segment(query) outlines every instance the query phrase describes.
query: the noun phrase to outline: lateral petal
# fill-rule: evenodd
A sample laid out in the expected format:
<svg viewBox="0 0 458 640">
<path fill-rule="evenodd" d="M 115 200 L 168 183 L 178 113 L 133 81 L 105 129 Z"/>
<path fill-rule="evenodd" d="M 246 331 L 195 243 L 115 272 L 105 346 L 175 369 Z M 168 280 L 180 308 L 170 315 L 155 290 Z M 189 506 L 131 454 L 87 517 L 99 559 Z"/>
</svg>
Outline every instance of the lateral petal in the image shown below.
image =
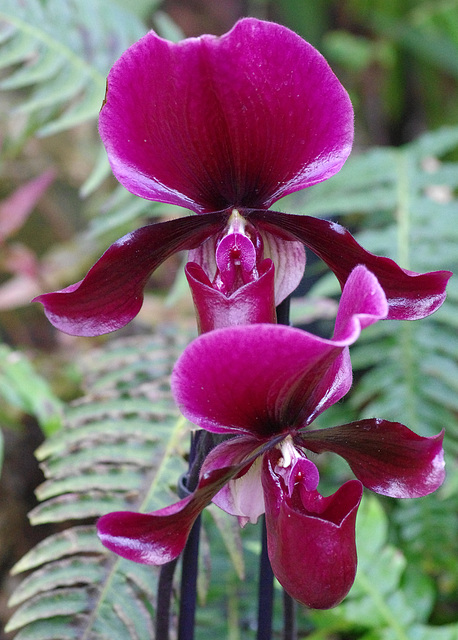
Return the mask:
<svg viewBox="0 0 458 640">
<path fill-rule="evenodd" d="M 278 234 L 302 242 L 325 262 L 335 274 L 343 288 L 351 271 L 359 264 L 364 265 L 376 276 L 386 295 L 389 306 L 388 319 L 410 320 L 421 319 L 431 314 L 441 306 L 446 297 L 445 288 L 452 273 L 448 271 L 439 271 L 420 274 L 400 268 L 393 260 L 375 255 L 363 249 L 346 229 L 337 223 L 313 217 L 258 210 L 247 214 L 248 219 L 273 234 Z"/>
<path fill-rule="evenodd" d="M 138 229 L 120 239 L 109 248 L 89 271 L 83 280 L 62 290 L 38 296 L 32 301 L 43 303 L 47 317 L 54 326 L 67 334 L 80 336 L 95 336 L 114 331 L 124 326 L 138 314 L 143 302 L 143 290 L 150 275 L 164 260 L 177 251 L 194 247 L 212 234 L 220 231 L 224 226 L 227 216 L 224 211 L 200 216 L 191 216 L 146 226 Z"/>
<path fill-rule="evenodd" d="M 416 434 L 402 424 L 379 419 L 366 419 L 336 427 L 312 431 L 302 431 L 295 442 L 317 453 L 331 451 L 343 457 L 349 464 L 356 477 L 368 488 L 380 494 L 396 498 L 412 498 L 424 496 L 436 490 L 445 480 L 445 465 L 442 444 L 444 432 L 432 437 L 423 437 Z"/>
<path fill-rule="evenodd" d="M 139 563 L 151 565 L 162 565 L 176 558 L 184 548 L 191 529 L 197 517 L 217 493 L 227 482 L 255 460 L 263 451 L 266 445 L 260 445 L 252 440 L 248 445 L 236 447 L 224 455 L 225 466 L 220 467 L 212 466 L 205 462 L 202 467 L 197 489 L 189 496 L 174 504 L 149 514 L 130 512 L 115 512 L 102 516 L 97 523 L 98 535 L 104 546 L 122 557 Z M 213 456 L 217 455 L 218 445 L 214 450 Z"/>
</svg>

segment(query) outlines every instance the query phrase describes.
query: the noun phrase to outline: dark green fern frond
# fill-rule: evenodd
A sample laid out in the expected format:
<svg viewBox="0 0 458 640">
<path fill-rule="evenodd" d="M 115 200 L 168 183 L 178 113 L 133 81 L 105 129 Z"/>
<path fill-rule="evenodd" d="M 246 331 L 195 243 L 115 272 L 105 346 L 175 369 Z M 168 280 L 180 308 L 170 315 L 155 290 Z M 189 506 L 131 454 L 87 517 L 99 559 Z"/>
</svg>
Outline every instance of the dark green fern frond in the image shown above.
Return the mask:
<svg viewBox="0 0 458 640">
<path fill-rule="evenodd" d="M 146 28 L 136 17 L 119 6 L 106 0 L 48 0 L 44 3 L 37 0 L 27 0 L 21 3 L 14 0 L 3 0 L 0 9 L 0 68 L 10 68 L 11 72 L 0 84 L 1 89 L 15 89 L 32 88 L 27 96 L 21 100 L 16 111 L 23 114 L 33 114 L 40 123 L 38 134 L 47 135 L 67 129 L 96 117 L 103 99 L 107 72 L 119 55 L 134 41 L 146 32 Z"/>
<path fill-rule="evenodd" d="M 152 637 L 157 569 L 132 563 L 107 552 L 98 541 L 94 525 L 86 523 L 112 510 L 151 511 L 176 500 L 173 487 L 186 467 L 184 459 L 187 425 L 174 405 L 169 388 L 169 377 L 173 364 L 184 346 L 185 339 L 169 329 L 148 339 L 135 338 L 116 341 L 102 349 L 90 352 L 85 358 L 84 377 L 88 392 L 82 399 L 72 404 L 66 412 L 64 428 L 45 442 L 37 452 L 47 479 L 37 492 L 40 503 L 31 514 L 32 524 L 61 522 L 73 526 L 44 540 L 16 565 L 14 572 L 32 571 L 13 594 L 10 605 L 18 607 L 8 625 L 8 630 L 18 630 L 18 640 L 84 639 L 126 640 L 132 638 L 139 640 Z"/>
</svg>

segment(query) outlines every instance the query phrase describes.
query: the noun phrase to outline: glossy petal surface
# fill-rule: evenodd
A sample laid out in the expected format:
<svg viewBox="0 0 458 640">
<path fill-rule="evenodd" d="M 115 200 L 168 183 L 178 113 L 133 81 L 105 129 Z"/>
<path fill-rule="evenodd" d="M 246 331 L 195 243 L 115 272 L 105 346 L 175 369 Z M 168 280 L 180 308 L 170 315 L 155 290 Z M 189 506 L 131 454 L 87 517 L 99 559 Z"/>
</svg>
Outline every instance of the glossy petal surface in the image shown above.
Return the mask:
<svg viewBox="0 0 458 640">
<path fill-rule="evenodd" d="M 65 333 L 80 336 L 93 336 L 111 332 L 127 324 L 138 314 L 143 302 L 143 289 L 151 273 L 168 257 L 177 251 L 194 247 L 205 239 L 209 234 L 219 232 L 224 226 L 227 216 L 224 212 L 205 215 L 185 217 L 170 221 L 146 226 L 126 235 L 111 246 L 90 270 L 83 280 L 60 291 L 41 295 L 33 300 L 44 304 L 46 315 L 52 324 Z"/>
<path fill-rule="evenodd" d="M 275 267 L 275 305 L 277 306 L 290 294 L 297 288 L 304 274 L 306 259 L 303 243 L 285 240 L 279 236 L 259 229 L 263 244 L 263 258 L 271 259 Z M 195 262 L 201 266 L 210 280 L 214 279 L 217 269 L 215 257 L 217 238 L 211 237 L 201 245 L 189 252 L 189 261 Z"/>
<path fill-rule="evenodd" d="M 424 318 L 439 308 L 445 300 L 445 287 L 452 274 L 448 271 L 440 271 L 421 274 L 402 269 L 391 259 L 374 255 L 362 248 L 345 228 L 333 222 L 307 216 L 286 214 L 270 211 L 257 211 L 249 213 L 248 219 L 254 223 L 258 222 L 260 227 L 284 237 L 289 237 L 302 242 L 324 261 L 333 270 L 342 287 L 352 270 L 359 264 L 365 265 L 377 278 L 386 294 L 389 305 L 388 319 L 413 320 Z"/>
<path fill-rule="evenodd" d="M 274 266 L 270 260 L 266 260 L 259 278 L 237 289 L 230 297 L 211 287 L 210 282 L 200 266 L 195 263 L 187 263 L 185 270 L 187 279 L 190 286 L 195 306 L 199 333 L 204 333 L 211 330 L 223 327 L 257 323 L 276 323 L 274 292 Z"/>
<path fill-rule="evenodd" d="M 356 480 L 348 481 L 333 496 L 323 497 L 316 491 L 307 491 L 308 497 L 304 500 L 297 489 L 290 497 L 280 477 L 274 471 L 276 452 L 264 456 L 262 478 L 266 509 L 266 521 L 269 556 L 274 574 L 285 589 L 294 599 L 311 608 L 324 609 L 336 606 L 346 596 L 354 581 L 357 563 L 355 539 L 355 524 L 357 511 L 362 495 L 362 484 Z"/>
<path fill-rule="evenodd" d="M 326 340 L 300 330 L 285 326 L 264 324 L 220 329 L 202 335 L 187 347 L 175 366 L 172 376 L 172 388 L 178 405 L 185 416 L 200 427 L 218 433 L 243 432 L 266 438 L 304 426 L 327 407 L 336 402 L 348 391 L 352 379 L 347 347 L 357 339 L 362 328 L 384 317 L 387 312 L 386 299 L 375 277 L 363 267 L 358 267 L 350 276 L 343 292 L 336 324 L 334 339 Z"/>
<path fill-rule="evenodd" d="M 185 206 L 198 213 L 221 210 L 233 206 L 243 206 L 267 208 L 280 197 L 328 178 L 340 169 L 350 152 L 353 136 L 353 111 L 348 95 L 321 54 L 297 35 L 283 26 L 247 17 L 238 22 L 230 32 L 220 37 L 206 35 L 172 44 L 150 32 L 126 51 L 109 72 L 106 99 L 100 115 L 99 128 L 115 176 L 127 189 L 144 198 Z"/>
<path fill-rule="evenodd" d="M 442 446 L 443 432 L 434 437 L 421 437 L 400 423 L 377 419 L 367 419 L 337 427 L 303 433 L 298 440 L 302 445 L 315 452 L 332 451 L 346 459 L 355 475 L 368 488 L 380 494 L 398 498 L 412 498 L 424 496 L 436 490 L 443 482 L 445 478 L 444 459 Z"/>
</svg>

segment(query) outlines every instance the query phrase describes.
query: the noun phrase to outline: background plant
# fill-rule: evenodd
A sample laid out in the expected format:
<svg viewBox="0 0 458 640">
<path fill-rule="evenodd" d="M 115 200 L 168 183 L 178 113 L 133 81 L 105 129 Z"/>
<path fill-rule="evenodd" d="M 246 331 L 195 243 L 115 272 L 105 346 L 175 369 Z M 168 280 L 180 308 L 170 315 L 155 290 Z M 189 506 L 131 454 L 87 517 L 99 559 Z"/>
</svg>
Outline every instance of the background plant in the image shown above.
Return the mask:
<svg viewBox="0 0 458 640">
<path fill-rule="evenodd" d="M 29 217 L 16 215 L 16 226 L 1 238 L 0 333 L 0 419 L 6 443 L 1 489 L 1 616 L 5 622 L 11 615 L 4 605 L 9 596 L 17 609 L 9 623 L 10 638 L 147 638 L 152 632 L 156 571 L 115 559 L 102 549 L 92 533 L 95 516 L 122 507 L 151 510 L 168 503 L 187 451 L 186 425 L 170 402 L 166 377 L 184 342 L 193 335 L 192 308 L 175 261 L 170 261 L 154 278 L 145 306 L 135 324 L 114 336 L 97 340 L 73 339 L 53 331 L 29 298 L 77 280 L 109 243 L 147 217 L 176 217 L 175 208 L 142 201 L 117 186 L 110 174 L 95 128 L 109 67 L 123 50 L 152 26 L 167 38 L 228 30 L 238 16 L 250 14 L 279 21 L 299 31 L 325 54 L 351 94 L 356 109 L 357 143 L 350 159 L 338 176 L 279 203 L 283 210 L 334 217 L 351 229 L 366 248 L 391 257 L 410 270 L 457 269 L 457 147 L 458 3 L 451 0 L 391 2 L 360 0 L 292 0 L 210 3 L 96 0 L 3 0 L 0 10 L 1 198 L 4 202 L 26 183 L 52 168 L 56 175 L 32 206 Z M 458 288 L 452 278 L 447 303 L 431 318 L 414 323 L 380 323 L 368 330 L 351 352 L 357 380 L 349 400 L 320 417 L 320 426 L 376 415 L 403 422 L 424 436 L 446 427 L 447 482 L 436 495 L 403 503 L 367 496 L 358 523 L 360 568 L 354 588 L 345 603 L 328 613 L 299 611 L 299 630 L 313 638 L 415 639 L 456 638 L 458 575 L 456 537 L 457 489 Z M 257 529 L 232 529 L 220 511 L 212 510 L 205 523 L 197 637 L 254 638 Z M 293 312 L 296 320 L 326 334 L 336 289 L 318 263 L 311 263 Z M 347 467 L 330 456 L 320 474 L 330 487 L 347 477 Z M 34 502 L 32 491 L 38 484 L 37 499 L 30 529 L 24 514 Z M 7 576 L 13 560 L 19 561 L 13 578 Z M 30 450 L 41 441 L 36 462 Z M 38 460 L 47 479 L 39 476 Z M 19 571 L 29 572 L 22 582 Z"/>
</svg>

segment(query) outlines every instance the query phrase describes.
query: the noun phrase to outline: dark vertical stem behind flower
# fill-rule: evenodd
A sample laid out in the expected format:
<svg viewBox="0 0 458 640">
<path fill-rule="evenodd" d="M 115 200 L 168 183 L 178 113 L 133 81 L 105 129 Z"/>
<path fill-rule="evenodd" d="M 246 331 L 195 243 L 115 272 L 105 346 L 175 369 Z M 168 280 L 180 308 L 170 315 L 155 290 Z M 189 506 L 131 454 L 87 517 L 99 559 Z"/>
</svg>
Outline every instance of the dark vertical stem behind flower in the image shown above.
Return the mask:
<svg viewBox="0 0 458 640">
<path fill-rule="evenodd" d="M 178 640 L 194 640 L 195 615 L 197 592 L 198 559 L 201 519 L 199 515 L 192 528 L 182 555 L 182 569 L 180 595 L 180 607 L 178 625 Z M 202 460 L 203 451 L 202 442 L 207 434 L 203 431 L 191 432 L 191 442 L 188 473 L 180 479 L 179 491 L 183 496 L 188 495 L 194 491 L 198 483 L 198 475 Z"/>
<path fill-rule="evenodd" d="M 296 602 L 285 590 L 283 593 L 283 607 L 284 617 L 283 640 L 297 640 L 296 608 L 297 608 Z"/>
<path fill-rule="evenodd" d="M 262 540 L 260 561 L 259 582 L 258 609 L 258 619 L 257 640 L 271 640 L 272 634 L 273 600 L 274 596 L 274 576 L 268 555 L 267 546 L 267 535 L 264 515 L 262 517 Z"/>
<path fill-rule="evenodd" d="M 257 640 L 270 640 L 272 633 L 273 599 L 274 597 L 274 590 L 273 586 L 274 576 L 268 555 L 267 544 L 267 538 L 265 520 L 263 516 L 262 525 L 262 544 L 260 562 L 259 585 L 258 608 L 258 627 Z M 277 316 L 277 321 L 279 324 L 290 325 L 290 295 L 276 308 Z"/>
<path fill-rule="evenodd" d="M 198 557 L 201 518 L 199 515 L 192 528 L 182 558 L 182 569 L 180 599 L 180 610 L 178 626 L 178 640 L 194 640 L 195 615 L 197 591 Z"/>
<path fill-rule="evenodd" d="M 170 636 L 170 615 L 171 595 L 173 584 L 173 579 L 176 566 L 178 559 L 175 559 L 161 567 L 159 578 L 157 594 L 156 620 L 155 629 L 155 638 L 163 640 L 169 640 Z"/>
</svg>

